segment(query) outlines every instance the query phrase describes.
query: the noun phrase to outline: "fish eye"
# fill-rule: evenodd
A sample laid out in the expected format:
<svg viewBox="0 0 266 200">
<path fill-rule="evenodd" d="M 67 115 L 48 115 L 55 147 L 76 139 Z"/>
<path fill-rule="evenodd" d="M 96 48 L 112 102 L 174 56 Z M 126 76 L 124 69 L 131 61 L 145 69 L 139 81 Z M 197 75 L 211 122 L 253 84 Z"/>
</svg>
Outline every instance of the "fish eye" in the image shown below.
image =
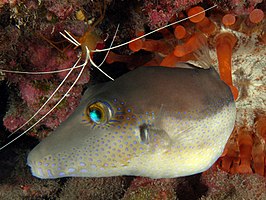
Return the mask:
<svg viewBox="0 0 266 200">
<path fill-rule="evenodd" d="M 86 113 L 90 120 L 97 124 L 104 124 L 108 122 L 111 117 L 112 113 L 111 106 L 107 103 L 98 101 L 88 105 L 86 111 Z"/>
<path fill-rule="evenodd" d="M 140 133 L 140 137 L 141 141 L 145 144 L 149 144 L 150 139 L 150 135 L 149 126 L 145 123 L 139 126 Z"/>
</svg>

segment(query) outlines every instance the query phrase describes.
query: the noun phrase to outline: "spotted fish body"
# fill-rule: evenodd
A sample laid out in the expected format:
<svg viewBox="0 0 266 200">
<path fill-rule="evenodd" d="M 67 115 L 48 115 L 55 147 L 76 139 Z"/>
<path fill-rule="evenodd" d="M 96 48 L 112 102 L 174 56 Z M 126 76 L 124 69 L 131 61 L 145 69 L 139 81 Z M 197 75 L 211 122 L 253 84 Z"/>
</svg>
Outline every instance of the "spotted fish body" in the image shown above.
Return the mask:
<svg viewBox="0 0 266 200">
<path fill-rule="evenodd" d="M 81 177 L 103 177 L 123 175 L 131 175 L 155 178 L 165 178 L 185 176 L 199 173 L 208 169 L 221 155 L 234 126 L 236 110 L 232 94 L 228 86 L 220 79 L 214 68 L 204 69 L 197 68 L 185 63 L 180 63 L 178 68 L 150 67 L 141 67 L 120 77 L 114 81 L 94 86 L 87 89 L 79 106 L 71 116 L 55 131 L 32 150 L 28 157 L 28 164 L 31 168 L 33 175 L 40 178 L 56 178 L 72 176 Z M 87 113 L 88 105 L 95 105 L 99 103 L 108 108 L 105 114 L 109 116 L 101 123 L 94 122 Z"/>
</svg>

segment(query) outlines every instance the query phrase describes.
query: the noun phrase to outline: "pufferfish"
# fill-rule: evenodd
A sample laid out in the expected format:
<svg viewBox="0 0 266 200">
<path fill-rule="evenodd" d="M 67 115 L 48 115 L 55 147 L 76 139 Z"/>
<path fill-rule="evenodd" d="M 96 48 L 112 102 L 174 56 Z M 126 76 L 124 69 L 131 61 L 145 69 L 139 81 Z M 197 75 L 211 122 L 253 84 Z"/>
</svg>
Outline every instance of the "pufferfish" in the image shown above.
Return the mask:
<svg viewBox="0 0 266 200">
<path fill-rule="evenodd" d="M 207 69 L 199 68 L 187 63 L 179 63 L 176 68 L 156 67 L 141 67 L 118 78 L 114 81 L 92 86 L 85 92 L 80 104 L 73 114 L 52 133 L 31 151 L 28 156 L 27 162 L 34 176 L 44 179 L 51 179 L 63 177 L 104 177 L 126 175 L 142 176 L 153 178 L 168 178 L 185 176 L 199 173 L 209 169 L 222 153 L 234 126 L 236 114 L 234 99 L 229 87 L 220 79 L 218 74 L 212 66 Z"/>
</svg>

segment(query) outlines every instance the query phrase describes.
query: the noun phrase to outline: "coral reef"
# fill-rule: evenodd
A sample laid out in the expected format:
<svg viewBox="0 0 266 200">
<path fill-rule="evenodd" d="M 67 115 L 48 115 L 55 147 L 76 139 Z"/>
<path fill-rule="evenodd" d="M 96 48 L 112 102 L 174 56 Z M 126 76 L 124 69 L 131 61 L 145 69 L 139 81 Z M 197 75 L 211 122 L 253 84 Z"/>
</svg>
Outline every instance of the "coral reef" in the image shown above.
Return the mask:
<svg viewBox="0 0 266 200">
<path fill-rule="evenodd" d="M 167 0 L 160 0 L 158 1 L 145 1 L 144 6 L 146 12 L 148 16 L 149 24 L 150 28 L 153 29 L 161 27 L 165 25 L 178 13 L 183 10 L 184 10 L 190 6 L 194 5 L 203 1 L 199 0 L 189 1 Z M 262 3 L 262 0 L 247 0 L 241 1 L 237 0 L 233 0 L 231 1 L 211 1 L 211 2 L 216 4 L 224 11 L 230 12 L 235 14 L 238 15 L 242 15 L 251 13 L 253 11 L 257 4 Z M 191 15 L 195 12 L 192 10 L 187 14 Z M 200 17 L 201 16 L 197 16 L 197 18 Z M 196 16 L 195 19 L 196 21 Z"/>
<path fill-rule="evenodd" d="M 69 19 L 75 15 L 76 12 L 84 7 L 93 11 L 85 17 L 99 17 L 102 8 L 101 2 L 91 3 L 85 5 L 84 2 L 68 1 L 59 2 L 55 1 L 47 1 L 39 4 L 35 1 L 18 2 L 14 2 L 4 1 L 0 13 L 1 17 L 8 15 L 8 21 L 1 21 L 1 30 L 0 34 L 1 40 L 1 53 L 0 57 L 2 69 L 8 70 L 36 72 L 46 72 L 66 69 L 72 67 L 77 59 L 79 52 L 72 47 L 59 33 L 67 30 L 77 37 L 81 37 L 91 30 L 88 21 L 73 20 Z M 65 77 L 68 71 L 52 74 L 17 74 L 1 71 L 3 77 L 11 87 L 15 87 L 17 90 L 10 90 L 10 108 L 4 119 L 4 126 L 11 132 L 15 131 L 29 119 L 43 104 L 49 97 Z M 44 128 L 54 129 L 71 114 L 79 102 L 84 84 L 88 83 L 90 78 L 88 68 L 82 75 L 72 90 L 70 95 L 66 97 L 56 109 L 32 130 L 28 133 L 37 137 L 42 138 L 47 134 L 35 134 L 41 132 L 45 133 Z M 64 95 L 79 73 L 79 70 L 74 70 L 65 83 L 57 93 L 34 119 L 35 121 L 50 110 L 57 101 Z M 97 29 L 93 27 L 94 33 Z M 8 2 L 11 9 L 8 9 Z M 16 26 L 12 25 L 14 22 Z"/>
<path fill-rule="evenodd" d="M 60 180 L 40 180 L 33 177 L 25 164 L 25 157 L 27 153 L 25 150 L 25 146 L 21 145 L 17 145 L 17 149 L 7 150 L 3 151 L 0 157 L 0 164 L 1 170 L 0 174 L 1 178 L 0 185 L 0 198 L 8 200 L 15 199 L 53 199 L 60 190 Z M 5 174 L 2 174 L 3 169 Z"/>
<path fill-rule="evenodd" d="M 171 19 L 174 16 L 180 11 L 181 11 L 188 7 L 197 3 L 201 2 L 201 0 L 190 1 L 166 0 L 161 0 L 159 1 L 145 1 L 145 10 L 148 15 L 149 25 L 151 29 L 153 29 L 161 27 L 167 24 Z"/>
<path fill-rule="evenodd" d="M 203 200 L 220 199 L 228 199 L 232 200 L 243 199 L 256 199 L 261 200 L 266 198 L 266 179 L 263 177 L 256 174 L 239 174 L 231 175 L 221 170 L 217 169 L 214 167 L 209 170 L 203 173 L 201 178 L 203 183 L 207 185 L 209 189 L 205 197 L 200 198 Z"/>
<path fill-rule="evenodd" d="M 163 199 L 172 200 L 176 199 L 175 188 L 177 187 L 177 183 L 175 179 L 165 179 L 155 180 L 147 178 L 142 178 L 140 177 L 133 180 L 124 197 L 123 198 L 124 200 L 145 199 Z"/>
<path fill-rule="evenodd" d="M 68 180 L 67 181 L 62 188 L 62 191 L 59 196 L 60 199 L 78 200 L 97 199 L 107 199 L 105 200 L 121 199 L 124 193 L 124 191 L 128 185 L 127 181 L 128 179 L 124 177 L 112 177 L 110 178 L 72 178 Z"/>
<path fill-rule="evenodd" d="M 256 173 L 262 176 L 266 176 L 265 171 L 266 173 L 265 154 L 265 115 L 258 114 L 254 121 L 254 125 L 252 129 L 250 129 L 247 127 L 237 127 L 234 131 L 229 140 L 225 149 L 224 154 L 217 162 L 217 165 L 223 170 L 227 172 L 233 173 L 241 173 L 245 174 Z"/>
<path fill-rule="evenodd" d="M 255 8 L 257 4 L 262 3 L 263 3 L 263 0 L 238 0 L 224 1 L 214 0 L 216 1 L 212 1 L 212 2 L 217 4 L 218 5 L 225 11 L 227 11 L 233 13 L 237 15 L 245 15 L 250 13 Z"/>
<path fill-rule="evenodd" d="M 265 156 L 266 127 L 265 66 L 266 40 L 265 1 L 256 0 L 236 1 L 185 1 L 171 0 L 149 1 L 119 1 L 104 0 L 105 10 L 101 1 L 78 1 L 74 0 L 52 1 L 37 1 L 33 0 L 21 1 L 0 0 L 0 69 L 26 71 L 49 71 L 69 68 L 74 64 L 82 50 L 76 49 L 58 33 L 67 30 L 83 44 L 93 44 L 92 50 L 99 44 L 106 47 L 119 22 L 121 27 L 115 42 L 118 44 L 136 37 L 144 29 L 154 29 L 177 19 L 182 19 L 216 3 L 219 7 L 190 19 L 130 44 L 129 49 L 125 47 L 110 53 L 107 61 L 111 65 L 103 66 L 108 73 L 119 74 L 115 67 L 125 62 L 130 70 L 143 65 L 159 65 L 173 68 L 178 61 L 198 60 L 193 53 L 205 44 L 209 47 L 213 65 L 220 73 L 222 79 L 230 86 L 236 100 L 237 110 L 236 126 L 221 157 L 212 168 L 203 174 L 200 182 L 196 176 L 169 180 L 151 180 L 144 178 L 121 177 L 109 178 L 75 178 L 59 180 L 40 180 L 32 176 L 25 163 L 26 151 L 35 143 L 28 137 L 23 140 L 28 146 L 10 146 L 8 150 L 0 151 L 0 199 L 8 199 L 137 199 L 223 199 L 265 199 L 265 183 L 266 169 Z M 1 115 L 5 128 L 12 132 L 25 122 L 38 110 L 64 78 L 67 72 L 54 74 L 38 75 L 12 74 L 0 70 L 0 84 L 9 85 L 6 89 L 1 88 Z M 83 90 L 89 80 L 93 82 L 100 76 L 88 67 L 67 98 L 47 117 L 28 134 L 40 139 L 45 137 L 73 112 L 79 101 Z M 78 69 L 67 80 L 65 84 L 43 110 L 36 116 L 35 121 L 50 109 L 66 91 L 78 74 Z M 9 134 L 0 126 L 0 140 L 5 142 L 4 136 Z M 102 56 L 95 53 L 94 57 L 96 62 Z M 9 94 L 8 105 L 2 101 Z M 126 71 L 124 66 L 118 70 Z M 100 19 L 96 26 L 92 24 Z"/>
</svg>

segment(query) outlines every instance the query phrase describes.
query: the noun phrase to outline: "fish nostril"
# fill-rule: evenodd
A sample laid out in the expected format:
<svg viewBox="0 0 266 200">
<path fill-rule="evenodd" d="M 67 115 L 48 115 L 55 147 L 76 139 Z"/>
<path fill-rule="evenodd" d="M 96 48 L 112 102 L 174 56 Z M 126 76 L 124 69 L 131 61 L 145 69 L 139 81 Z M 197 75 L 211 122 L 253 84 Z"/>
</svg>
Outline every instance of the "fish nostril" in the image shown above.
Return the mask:
<svg viewBox="0 0 266 200">
<path fill-rule="evenodd" d="M 139 126 L 140 136 L 141 142 L 143 142 L 145 144 L 149 144 L 150 140 L 150 134 L 149 125 L 148 125 L 145 123 Z"/>
</svg>

